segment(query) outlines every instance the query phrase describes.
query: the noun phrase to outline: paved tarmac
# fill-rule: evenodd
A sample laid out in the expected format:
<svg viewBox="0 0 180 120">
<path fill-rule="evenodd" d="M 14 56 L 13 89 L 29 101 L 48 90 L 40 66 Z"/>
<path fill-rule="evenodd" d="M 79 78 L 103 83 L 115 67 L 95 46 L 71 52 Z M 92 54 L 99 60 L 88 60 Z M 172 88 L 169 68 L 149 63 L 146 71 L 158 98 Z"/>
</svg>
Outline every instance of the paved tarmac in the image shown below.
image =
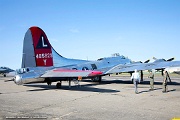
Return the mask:
<svg viewBox="0 0 180 120">
<path fill-rule="evenodd" d="M 44 83 L 32 84 L 21 86 L 16 85 L 13 81 L 9 81 L 12 77 L 0 77 L 0 119 L 15 119 L 28 120 L 26 119 L 57 120 L 61 119 L 66 120 L 170 120 L 176 117 L 180 117 L 180 76 L 172 77 L 173 84 L 169 85 L 168 86 L 169 93 L 162 93 L 162 77 L 155 77 L 155 91 L 149 91 L 149 79 L 145 79 L 143 83 L 139 85 L 139 94 L 134 94 L 134 88 L 133 84 L 129 80 L 130 76 L 117 76 L 113 77 L 105 76 L 101 84 L 95 83 L 88 80 L 80 82 L 81 86 L 79 87 L 73 83 L 71 88 L 68 87 L 68 82 L 63 81 L 61 89 L 56 89 L 55 84 L 57 83 L 53 83 L 51 87 Z"/>
</svg>

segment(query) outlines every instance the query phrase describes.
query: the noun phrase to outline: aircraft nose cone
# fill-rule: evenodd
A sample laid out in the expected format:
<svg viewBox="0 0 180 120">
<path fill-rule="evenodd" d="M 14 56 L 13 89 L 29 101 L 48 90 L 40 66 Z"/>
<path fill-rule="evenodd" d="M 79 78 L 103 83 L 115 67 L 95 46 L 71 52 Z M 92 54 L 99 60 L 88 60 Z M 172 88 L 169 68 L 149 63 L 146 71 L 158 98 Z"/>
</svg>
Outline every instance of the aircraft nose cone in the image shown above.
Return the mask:
<svg viewBox="0 0 180 120">
<path fill-rule="evenodd" d="M 20 85 L 22 84 L 22 77 L 20 75 L 16 75 L 14 79 L 15 84 Z"/>
</svg>

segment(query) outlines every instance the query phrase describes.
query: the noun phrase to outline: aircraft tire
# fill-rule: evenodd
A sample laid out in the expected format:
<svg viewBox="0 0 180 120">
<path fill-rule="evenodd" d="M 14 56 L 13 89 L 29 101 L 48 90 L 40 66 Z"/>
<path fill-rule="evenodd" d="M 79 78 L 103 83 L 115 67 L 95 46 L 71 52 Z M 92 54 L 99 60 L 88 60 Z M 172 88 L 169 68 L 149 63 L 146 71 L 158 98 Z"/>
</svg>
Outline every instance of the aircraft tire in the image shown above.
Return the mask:
<svg viewBox="0 0 180 120">
<path fill-rule="evenodd" d="M 102 77 L 100 76 L 98 76 L 91 79 L 93 82 L 101 82 L 102 81 Z"/>
<path fill-rule="evenodd" d="M 49 86 L 53 83 L 49 81 L 47 83 Z"/>
<path fill-rule="evenodd" d="M 45 78 L 45 82 L 47 82 L 47 85 L 51 85 L 52 83 L 50 79 L 49 78 Z"/>
<path fill-rule="evenodd" d="M 56 88 L 61 88 L 61 82 L 59 82 L 56 84 Z"/>
<path fill-rule="evenodd" d="M 6 77 L 6 74 L 2 75 L 5 77 Z"/>
</svg>

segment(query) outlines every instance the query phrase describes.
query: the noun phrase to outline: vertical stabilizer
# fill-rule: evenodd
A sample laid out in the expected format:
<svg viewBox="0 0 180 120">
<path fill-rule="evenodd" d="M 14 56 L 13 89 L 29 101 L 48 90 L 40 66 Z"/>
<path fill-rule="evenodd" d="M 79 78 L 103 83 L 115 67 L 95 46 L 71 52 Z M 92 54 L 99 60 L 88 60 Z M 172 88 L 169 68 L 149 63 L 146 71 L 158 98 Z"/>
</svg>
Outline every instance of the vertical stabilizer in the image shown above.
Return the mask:
<svg viewBox="0 0 180 120">
<path fill-rule="evenodd" d="M 46 35 L 43 30 L 38 27 L 33 27 L 29 28 L 25 35 L 24 39 L 23 48 L 23 52 L 22 65 L 23 69 L 25 67 L 30 67 L 43 66 L 41 67 L 53 66 L 53 57 L 51 47 L 51 45 L 48 40 Z"/>
</svg>

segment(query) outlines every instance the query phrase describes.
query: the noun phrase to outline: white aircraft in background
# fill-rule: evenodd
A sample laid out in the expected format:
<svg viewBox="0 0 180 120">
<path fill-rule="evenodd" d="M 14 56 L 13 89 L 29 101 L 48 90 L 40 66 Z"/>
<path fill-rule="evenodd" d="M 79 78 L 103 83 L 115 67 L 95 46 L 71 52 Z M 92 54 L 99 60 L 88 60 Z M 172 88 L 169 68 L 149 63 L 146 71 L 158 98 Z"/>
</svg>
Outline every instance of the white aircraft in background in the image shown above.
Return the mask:
<svg viewBox="0 0 180 120">
<path fill-rule="evenodd" d="M 96 61 L 92 61 L 73 59 L 69 59 L 64 57 L 60 55 L 54 50 L 49 41 L 46 35 L 42 29 L 38 27 L 30 27 L 26 33 L 24 38 L 23 49 L 22 68 L 17 71 L 18 74 L 15 77 L 14 82 L 19 85 L 29 83 L 42 82 L 46 82 L 49 86 L 52 82 L 56 82 L 59 81 L 56 86 L 59 87 L 61 86 L 61 81 L 65 80 L 69 80 L 69 85 L 71 81 L 72 80 L 77 79 L 90 78 L 93 80 L 99 81 L 100 83 L 102 76 L 114 73 L 129 72 L 131 72 L 135 70 L 135 69 L 140 70 L 163 69 L 170 66 L 175 66 L 180 65 L 180 61 L 163 61 L 159 62 L 147 63 L 150 61 L 148 61 L 144 63 L 137 62 L 133 63 L 130 59 L 126 58 L 123 56 L 104 58 L 99 59 Z"/>
</svg>

